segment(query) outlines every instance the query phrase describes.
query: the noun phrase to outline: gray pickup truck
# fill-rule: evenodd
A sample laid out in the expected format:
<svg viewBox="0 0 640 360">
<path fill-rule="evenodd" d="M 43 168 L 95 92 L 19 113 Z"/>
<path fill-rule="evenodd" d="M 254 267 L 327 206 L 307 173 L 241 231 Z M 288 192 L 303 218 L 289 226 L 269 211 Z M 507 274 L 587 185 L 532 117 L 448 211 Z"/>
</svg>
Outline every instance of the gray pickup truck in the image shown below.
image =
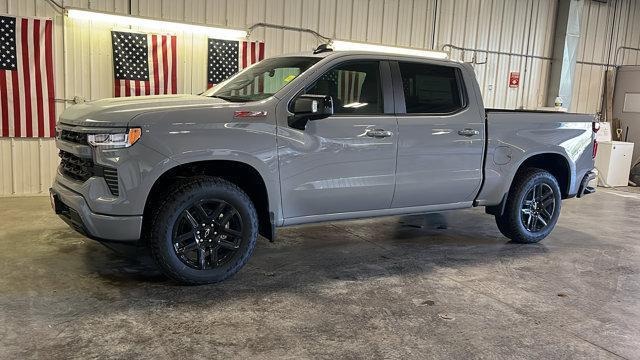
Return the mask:
<svg viewBox="0 0 640 360">
<path fill-rule="evenodd" d="M 460 62 L 390 54 L 320 50 L 314 52 L 265 59 L 199 95 L 154 96 L 107 99 L 72 106 L 60 116 L 56 136 L 61 162 L 50 193 L 55 212 L 76 230 L 95 240 L 145 244 L 164 273 L 179 282 L 198 284 L 222 281 L 235 273 L 249 260 L 259 234 L 273 241 L 276 227 L 316 222 L 450 210 L 482 206 L 495 217 L 499 230 L 514 242 L 537 243 L 552 231 L 560 215 L 561 200 L 594 192 L 587 182 L 594 177 L 595 134 L 598 125 L 594 116 L 553 112 L 485 110 L 472 66 Z"/>
</svg>

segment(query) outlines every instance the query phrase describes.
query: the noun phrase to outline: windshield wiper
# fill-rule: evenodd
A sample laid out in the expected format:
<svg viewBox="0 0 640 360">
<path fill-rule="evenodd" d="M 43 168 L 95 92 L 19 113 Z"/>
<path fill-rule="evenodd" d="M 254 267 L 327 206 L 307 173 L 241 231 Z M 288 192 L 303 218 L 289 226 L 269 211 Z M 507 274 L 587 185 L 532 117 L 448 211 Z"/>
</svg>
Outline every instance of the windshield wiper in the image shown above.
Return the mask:
<svg viewBox="0 0 640 360">
<path fill-rule="evenodd" d="M 227 101 L 232 102 L 247 102 L 248 100 L 244 98 L 238 97 L 229 96 L 217 95 L 210 95 L 210 97 L 217 98 Z"/>
</svg>

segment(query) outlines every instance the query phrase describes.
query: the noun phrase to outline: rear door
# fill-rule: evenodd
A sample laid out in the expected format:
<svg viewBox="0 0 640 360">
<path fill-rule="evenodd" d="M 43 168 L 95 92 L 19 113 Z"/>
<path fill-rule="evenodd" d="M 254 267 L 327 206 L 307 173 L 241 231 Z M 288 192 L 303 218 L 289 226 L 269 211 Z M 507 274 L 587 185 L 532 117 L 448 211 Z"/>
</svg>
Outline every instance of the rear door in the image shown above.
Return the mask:
<svg viewBox="0 0 640 360">
<path fill-rule="evenodd" d="M 484 119 L 475 102 L 471 103 L 464 84 L 476 81 L 472 78 L 463 78 L 463 68 L 458 64 L 435 64 L 423 62 L 398 61 L 391 63 L 398 125 L 398 153 L 396 179 L 396 188 L 392 207 L 403 207 L 444 204 L 472 201 L 480 186 L 482 178 L 482 168 L 485 132 L 484 127 Z"/>
<path fill-rule="evenodd" d="M 330 95 L 334 101 L 334 115 L 324 119 L 309 121 L 303 131 L 283 125 L 287 120 L 283 118 L 278 127 L 278 154 L 280 170 L 283 212 L 285 219 L 362 211 L 388 209 L 391 204 L 395 183 L 397 140 L 397 124 L 394 113 L 391 76 L 388 61 L 366 60 L 340 60 L 328 69 L 320 71 L 298 94 Z"/>
</svg>

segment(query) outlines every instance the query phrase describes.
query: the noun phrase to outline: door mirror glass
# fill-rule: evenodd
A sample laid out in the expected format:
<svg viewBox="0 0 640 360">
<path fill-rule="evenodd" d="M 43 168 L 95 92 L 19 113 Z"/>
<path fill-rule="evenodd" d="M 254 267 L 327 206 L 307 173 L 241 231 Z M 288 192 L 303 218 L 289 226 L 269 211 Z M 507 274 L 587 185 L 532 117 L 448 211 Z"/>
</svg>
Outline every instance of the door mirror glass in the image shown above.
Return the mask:
<svg viewBox="0 0 640 360">
<path fill-rule="evenodd" d="M 330 116 L 334 113 L 332 97 L 327 95 L 318 95 L 304 94 L 297 97 L 292 104 L 292 109 L 293 115 L 290 116 L 288 121 L 290 126 L 297 129 L 303 130 L 309 120 L 316 120 L 325 118 Z"/>
</svg>

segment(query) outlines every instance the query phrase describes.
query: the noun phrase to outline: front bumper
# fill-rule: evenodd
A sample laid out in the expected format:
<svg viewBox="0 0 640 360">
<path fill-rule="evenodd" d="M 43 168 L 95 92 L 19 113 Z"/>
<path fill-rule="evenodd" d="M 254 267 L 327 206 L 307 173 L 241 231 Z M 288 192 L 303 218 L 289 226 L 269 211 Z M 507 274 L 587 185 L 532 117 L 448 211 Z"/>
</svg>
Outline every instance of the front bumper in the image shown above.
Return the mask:
<svg viewBox="0 0 640 360">
<path fill-rule="evenodd" d="M 166 156 L 145 145 L 144 140 L 140 139 L 135 145 L 128 148 L 106 149 L 96 151 L 89 146 L 84 136 L 91 133 L 113 131 L 103 128 L 76 126 L 58 122 L 57 128 L 59 132 L 56 139 L 56 145 L 61 150 L 62 158 L 56 177 L 50 191 L 55 212 L 74 229 L 91 238 L 103 241 L 130 242 L 140 239 L 142 220 L 148 194 L 158 177 L 176 164 Z"/>
<path fill-rule="evenodd" d="M 76 231 L 90 238 L 101 241 L 134 242 L 140 239 L 142 224 L 142 216 L 117 216 L 100 214 L 92 212 L 83 197 L 79 194 L 65 187 L 56 180 L 50 190 L 52 205 L 56 214 Z"/>
</svg>

